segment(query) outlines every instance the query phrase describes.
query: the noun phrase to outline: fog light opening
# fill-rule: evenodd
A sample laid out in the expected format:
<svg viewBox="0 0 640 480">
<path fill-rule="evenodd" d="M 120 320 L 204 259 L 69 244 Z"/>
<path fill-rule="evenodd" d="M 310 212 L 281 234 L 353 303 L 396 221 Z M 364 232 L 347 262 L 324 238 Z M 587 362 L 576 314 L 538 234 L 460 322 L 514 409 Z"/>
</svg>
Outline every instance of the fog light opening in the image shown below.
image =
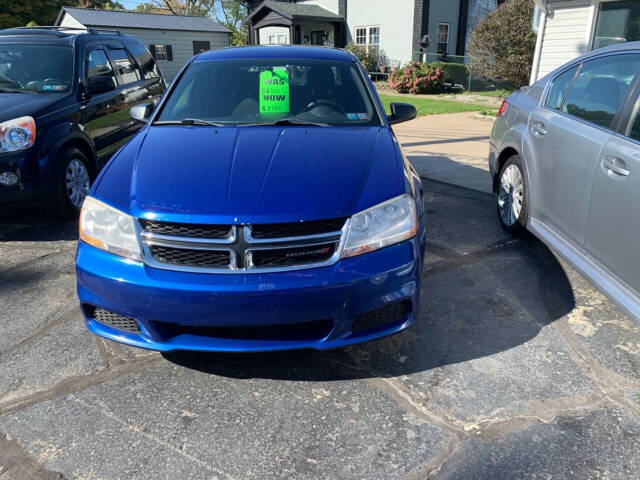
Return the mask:
<svg viewBox="0 0 640 480">
<path fill-rule="evenodd" d="M 0 173 L 0 185 L 7 186 L 12 186 L 18 184 L 19 180 L 19 176 L 15 173 L 10 171 L 7 171 Z"/>
</svg>

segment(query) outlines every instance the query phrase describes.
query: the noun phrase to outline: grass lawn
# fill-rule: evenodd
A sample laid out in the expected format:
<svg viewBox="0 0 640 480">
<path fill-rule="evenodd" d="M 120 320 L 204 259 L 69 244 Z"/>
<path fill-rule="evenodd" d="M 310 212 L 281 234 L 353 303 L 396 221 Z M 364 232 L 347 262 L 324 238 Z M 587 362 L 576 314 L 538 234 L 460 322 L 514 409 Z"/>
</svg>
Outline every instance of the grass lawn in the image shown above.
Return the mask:
<svg viewBox="0 0 640 480">
<path fill-rule="evenodd" d="M 485 110 L 486 106 L 465 102 L 460 102 L 453 100 L 443 100 L 420 97 L 386 95 L 382 94 L 380 97 L 387 113 L 390 113 L 390 103 L 397 102 L 409 103 L 415 106 L 418 112 L 418 116 L 438 114 L 455 113 L 471 111 L 478 111 Z"/>
</svg>

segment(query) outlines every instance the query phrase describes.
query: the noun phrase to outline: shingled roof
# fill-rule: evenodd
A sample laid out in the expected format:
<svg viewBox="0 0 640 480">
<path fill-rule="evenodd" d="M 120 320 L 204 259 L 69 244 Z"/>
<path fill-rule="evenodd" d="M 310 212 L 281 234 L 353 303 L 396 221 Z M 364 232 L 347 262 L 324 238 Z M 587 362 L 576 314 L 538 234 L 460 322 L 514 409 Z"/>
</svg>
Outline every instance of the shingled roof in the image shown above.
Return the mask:
<svg viewBox="0 0 640 480">
<path fill-rule="evenodd" d="M 182 16 L 146 13 L 90 9 L 70 7 L 62 7 L 56 23 L 60 22 L 64 13 L 68 14 L 85 26 L 92 27 L 129 28 L 188 31 L 231 33 L 228 29 L 215 22 L 210 18 L 197 16 Z"/>
<path fill-rule="evenodd" d="M 337 14 L 317 5 L 301 3 L 303 4 L 274 1 L 268 1 L 268 0 L 263 3 L 273 10 L 290 17 L 308 17 L 334 19 L 338 20 L 343 18 Z"/>
</svg>

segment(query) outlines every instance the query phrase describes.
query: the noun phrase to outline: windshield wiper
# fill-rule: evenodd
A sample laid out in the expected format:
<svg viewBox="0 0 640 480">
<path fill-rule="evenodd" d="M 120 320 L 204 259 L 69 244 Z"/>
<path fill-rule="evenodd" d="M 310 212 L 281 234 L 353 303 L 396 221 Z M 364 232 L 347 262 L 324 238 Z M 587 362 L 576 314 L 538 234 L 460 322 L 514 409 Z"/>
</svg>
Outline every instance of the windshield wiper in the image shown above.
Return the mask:
<svg viewBox="0 0 640 480">
<path fill-rule="evenodd" d="M 154 125 L 193 125 L 214 126 L 225 126 L 225 124 L 217 123 L 204 120 L 200 119 L 190 118 L 187 118 L 180 120 L 158 121 L 154 122 Z"/>
<path fill-rule="evenodd" d="M 10 88 L 4 88 L 0 87 L 0 92 L 3 93 L 24 93 L 28 91 L 26 90 Z M 30 92 L 33 93 L 38 93 L 36 92 Z"/>
<path fill-rule="evenodd" d="M 312 122 L 292 119 L 281 119 L 273 122 L 258 123 L 242 124 L 238 124 L 238 126 L 311 126 L 326 127 L 330 126 L 328 123 Z"/>
</svg>

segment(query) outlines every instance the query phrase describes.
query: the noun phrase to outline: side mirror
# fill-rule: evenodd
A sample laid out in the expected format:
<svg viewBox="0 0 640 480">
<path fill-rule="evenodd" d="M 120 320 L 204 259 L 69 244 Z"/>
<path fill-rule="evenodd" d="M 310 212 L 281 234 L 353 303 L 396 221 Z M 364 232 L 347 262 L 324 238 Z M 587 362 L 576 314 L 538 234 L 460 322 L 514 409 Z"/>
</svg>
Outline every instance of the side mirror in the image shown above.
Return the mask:
<svg viewBox="0 0 640 480">
<path fill-rule="evenodd" d="M 390 103 L 391 114 L 387 117 L 390 125 L 405 122 L 416 118 L 417 114 L 417 110 L 413 105 L 405 103 Z"/>
<path fill-rule="evenodd" d="M 153 103 L 143 103 L 145 104 L 140 104 L 133 106 L 130 110 L 130 116 L 134 121 L 142 123 L 147 123 L 150 116 L 152 112 L 154 107 Z"/>
<path fill-rule="evenodd" d="M 102 93 L 110 91 L 115 89 L 115 85 L 114 78 L 110 76 L 105 76 L 99 75 L 90 78 L 88 82 L 88 92 L 90 95 Z"/>
</svg>

